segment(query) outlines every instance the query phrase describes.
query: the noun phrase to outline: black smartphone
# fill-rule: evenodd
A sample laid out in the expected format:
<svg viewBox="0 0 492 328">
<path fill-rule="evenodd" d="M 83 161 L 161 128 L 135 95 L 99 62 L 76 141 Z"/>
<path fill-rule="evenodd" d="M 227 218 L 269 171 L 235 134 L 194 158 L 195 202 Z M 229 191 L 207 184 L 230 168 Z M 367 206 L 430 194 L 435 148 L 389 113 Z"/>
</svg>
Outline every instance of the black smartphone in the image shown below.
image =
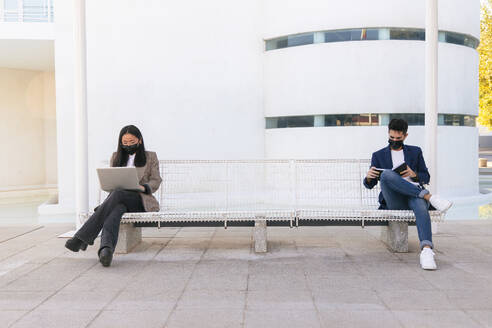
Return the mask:
<svg viewBox="0 0 492 328">
<path fill-rule="evenodd" d="M 407 169 L 407 165 L 406 163 L 402 163 L 401 165 L 393 169 L 393 171 L 399 174 Z"/>
<path fill-rule="evenodd" d="M 378 172 L 378 175 L 377 180 L 379 180 L 382 172 L 385 170 L 383 169 L 377 168 L 373 168 Z"/>
</svg>

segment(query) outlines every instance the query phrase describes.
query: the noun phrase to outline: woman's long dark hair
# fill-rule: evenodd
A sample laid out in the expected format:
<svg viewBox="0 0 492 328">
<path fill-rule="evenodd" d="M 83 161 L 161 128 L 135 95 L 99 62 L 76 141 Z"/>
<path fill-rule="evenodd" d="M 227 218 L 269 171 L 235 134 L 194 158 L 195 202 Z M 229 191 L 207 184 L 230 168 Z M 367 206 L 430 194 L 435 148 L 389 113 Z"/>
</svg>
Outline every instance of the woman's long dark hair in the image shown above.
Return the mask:
<svg viewBox="0 0 492 328">
<path fill-rule="evenodd" d="M 146 163 L 146 159 L 144 141 L 142 135 L 140 131 L 135 125 L 129 125 L 122 128 L 119 134 L 118 141 L 118 146 L 116 154 L 112 164 L 113 167 L 121 167 L 126 166 L 129 158 L 129 154 L 123 149 L 122 144 L 122 137 L 127 133 L 132 135 L 139 139 L 141 143 L 137 149 L 135 157 L 134 163 L 136 167 L 143 167 Z"/>
</svg>

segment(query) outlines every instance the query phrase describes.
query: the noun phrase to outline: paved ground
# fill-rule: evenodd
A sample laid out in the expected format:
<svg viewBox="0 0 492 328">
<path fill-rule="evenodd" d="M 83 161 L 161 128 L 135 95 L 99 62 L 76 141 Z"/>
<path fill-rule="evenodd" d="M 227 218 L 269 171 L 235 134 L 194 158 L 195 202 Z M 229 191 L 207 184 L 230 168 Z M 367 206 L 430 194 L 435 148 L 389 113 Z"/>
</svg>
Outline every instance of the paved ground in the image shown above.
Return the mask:
<svg viewBox="0 0 492 328">
<path fill-rule="evenodd" d="M 256 256 L 251 248 L 251 230 L 247 228 L 200 228 L 145 230 L 143 243 L 130 254 L 116 256 L 111 268 L 103 268 L 96 259 L 96 247 L 90 247 L 87 252 L 71 253 L 63 248 L 65 240 L 55 237 L 73 227 L 64 225 L 0 227 L 0 327 L 283 327 L 492 327 L 492 220 L 443 223 L 435 238 L 439 271 L 425 272 L 419 268 L 415 228 L 411 228 L 411 251 L 406 254 L 392 254 L 377 238 L 379 228 L 334 227 L 289 229 L 275 228 L 269 230 L 269 254 Z"/>
</svg>

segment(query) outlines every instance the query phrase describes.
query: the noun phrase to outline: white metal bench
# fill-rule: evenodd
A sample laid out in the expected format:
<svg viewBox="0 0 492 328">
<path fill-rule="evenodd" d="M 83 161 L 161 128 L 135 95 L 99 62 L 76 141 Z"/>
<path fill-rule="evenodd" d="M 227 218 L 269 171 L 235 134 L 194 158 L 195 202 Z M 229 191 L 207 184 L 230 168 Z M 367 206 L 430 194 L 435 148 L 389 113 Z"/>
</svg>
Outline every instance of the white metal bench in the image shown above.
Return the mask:
<svg viewBox="0 0 492 328">
<path fill-rule="evenodd" d="M 367 160 L 161 160 L 160 170 L 163 181 L 160 188 L 155 195 L 160 204 L 160 212 L 124 213 L 116 252 L 127 252 L 141 241 L 141 226 L 171 226 L 254 226 L 255 252 L 267 252 L 267 226 L 276 225 L 287 225 L 291 227 L 306 225 L 380 225 L 385 227 L 382 231 L 382 238 L 394 252 L 408 252 L 408 224 L 416 221 L 413 212 L 405 210 L 378 210 L 377 198 L 380 190 L 378 186 L 370 190 L 363 186 L 362 181 L 371 163 Z M 443 221 L 445 213 L 430 211 L 432 221 Z M 106 193 L 100 192 L 100 202 L 106 197 Z"/>
</svg>

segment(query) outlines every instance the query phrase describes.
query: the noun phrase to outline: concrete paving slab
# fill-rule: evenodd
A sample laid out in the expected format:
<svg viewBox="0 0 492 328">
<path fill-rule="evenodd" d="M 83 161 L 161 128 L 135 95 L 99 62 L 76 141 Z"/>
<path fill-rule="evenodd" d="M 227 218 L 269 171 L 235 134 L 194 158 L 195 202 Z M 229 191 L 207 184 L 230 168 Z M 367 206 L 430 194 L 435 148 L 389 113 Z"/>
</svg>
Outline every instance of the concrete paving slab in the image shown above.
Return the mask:
<svg viewBox="0 0 492 328">
<path fill-rule="evenodd" d="M 98 290 L 94 291 L 77 291 L 77 292 L 61 290 L 43 302 L 39 307 L 40 310 L 58 310 L 62 309 L 71 310 L 87 310 L 85 311 L 93 310 L 97 311 L 107 305 L 117 295 L 117 291 Z"/>
<path fill-rule="evenodd" d="M 490 284 L 484 286 L 483 290 L 449 290 L 445 292 L 450 302 L 455 305 L 459 308 L 465 310 L 492 310 L 492 289 Z"/>
<path fill-rule="evenodd" d="M 87 327 L 94 328 L 110 328 L 114 327 L 123 328 L 134 328 L 138 327 L 153 328 L 158 328 L 162 327 L 168 316 L 170 310 L 164 309 L 157 311 L 144 311 L 140 310 L 136 311 L 122 311 L 106 310 L 102 311 L 92 323 Z"/>
<path fill-rule="evenodd" d="M 180 262 L 176 263 L 154 262 L 142 269 L 140 273 L 132 278 L 128 283 L 125 289 L 132 290 L 136 290 L 147 289 L 165 291 L 183 291 L 191 275 L 195 265 L 191 263 L 182 263 Z"/>
<path fill-rule="evenodd" d="M 332 277 L 336 276 L 355 275 L 362 275 L 362 270 L 361 272 L 360 267 L 357 263 L 350 261 L 339 262 L 333 263 L 325 258 L 311 257 L 305 257 L 303 263 L 304 270 L 307 275 L 315 275 L 322 276 L 324 275 Z"/>
<path fill-rule="evenodd" d="M 342 277 L 336 275 L 332 275 L 324 273 L 320 274 L 311 274 L 307 276 L 307 280 L 309 285 L 312 290 L 327 291 L 352 290 L 352 289 L 365 290 L 371 290 L 372 288 L 369 278 L 361 274 L 348 274 Z"/>
<path fill-rule="evenodd" d="M 378 292 L 379 296 L 387 307 L 393 310 L 409 311 L 414 310 L 459 310 L 458 306 L 450 301 L 445 293 L 441 291 L 403 290 L 395 290 L 391 291 L 386 291 Z"/>
<path fill-rule="evenodd" d="M 62 311 L 58 310 L 41 310 L 37 309 L 29 313 L 13 325 L 12 328 L 30 328 L 34 327 L 53 328 L 65 327 L 70 328 L 79 328 L 86 327 L 89 322 L 95 317 L 98 311 L 84 311 L 76 310 L 78 311 L 66 310 Z"/>
<path fill-rule="evenodd" d="M 200 308 L 192 311 L 186 310 L 176 310 L 171 314 L 165 327 L 168 328 L 177 328 L 200 327 L 205 326 L 209 328 L 226 328 L 243 327 L 242 323 L 243 319 L 243 309 L 228 309 Z"/>
<path fill-rule="evenodd" d="M 297 245 L 297 250 L 302 256 L 312 258 L 319 258 L 320 261 L 329 262 L 345 262 L 352 261 L 349 256 L 345 250 L 339 247 L 327 246 L 329 247 L 311 247 L 301 246 Z"/>
<path fill-rule="evenodd" d="M 413 265 L 400 261 L 394 262 L 396 261 L 381 261 L 383 262 L 363 263 L 358 262 L 358 268 L 361 273 L 371 278 L 375 276 L 381 276 L 381 273 L 385 273 L 384 276 L 389 276 L 405 277 L 409 278 L 412 277 L 421 276 L 423 272 L 420 266 Z"/>
<path fill-rule="evenodd" d="M 185 290 L 185 291 L 177 303 L 177 310 L 203 308 L 226 309 L 243 309 L 245 305 L 246 293 L 245 291 L 215 290 L 217 291 L 203 290 Z"/>
<path fill-rule="evenodd" d="M 265 290 L 307 290 L 308 286 L 304 274 L 294 275 L 287 273 L 285 274 L 278 274 L 274 275 L 266 274 L 250 274 L 248 282 L 248 290 L 252 291 Z"/>
<path fill-rule="evenodd" d="M 67 320 L 63 313 L 72 313 L 74 326 L 95 326 L 110 327 L 115 322 L 120 328 L 129 325 L 136 327 L 142 322 L 150 326 L 185 326 L 198 322 L 204 327 L 214 326 L 283 327 L 296 326 L 331 327 L 333 322 L 349 327 L 375 322 L 380 328 L 386 325 L 425 326 L 436 318 L 452 327 L 455 322 L 471 328 L 475 325 L 490 326 L 492 307 L 492 252 L 489 248 L 492 228 L 492 221 L 484 222 L 444 222 L 440 233 L 435 236 L 438 270 L 429 272 L 420 269 L 416 230 L 410 229 L 410 254 L 396 254 L 389 252 L 370 230 L 351 227 L 335 227 L 269 228 L 272 245 L 270 253 L 258 255 L 252 252 L 251 228 L 200 228 L 144 229 L 144 240 L 132 253 L 116 256 L 111 267 L 103 268 L 97 260 L 98 241 L 85 252 L 72 253 L 64 248 L 65 239 L 56 238 L 57 234 L 68 231 L 71 226 L 49 225 L 0 243 L 0 320 L 26 326 L 41 323 L 48 327 Z"/>
<path fill-rule="evenodd" d="M 430 283 L 438 289 L 443 290 L 455 290 L 459 289 L 464 290 L 482 290 L 488 286 L 492 285 L 492 281 L 487 278 L 480 277 L 476 275 L 459 270 L 460 271 L 442 270 L 437 270 L 431 276 L 430 274 L 424 276 Z M 488 288 L 492 294 L 492 287 Z"/>
<path fill-rule="evenodd" d="M 53 294 L 52 292 L 44 291 L 45 292 L 37 291 L 0 291 L 0 310 L 31 310 L 39 305 Z"/>
<path fill-rule="evenodd" d="M 150 310 L 161 310 L 165 309 L 172 310 L 182 293 L 182 291 L 172 290 L 163 291 L 155 289 L 143 289 L 139 290 L 124 290 L 117 294 L 115 298 L 109 303 L 105 309 L 110 310 L 143 310 L 141 311 Z"/>
<path fill-rule="evenodd" d="M 482 326 L 476 322 L 462 311 L 455 310 L 453 311 L 442 311 L 428 310 L 426 311 L 395 311 L 394 314 L 403 325 L 404 327 L 413 328 L 440 328 L 438 327 L 447 328 L 460 328 L 464 327 L 469 328 L 477 328 Z"/>
<path fill-rule="evenodd" d="M 474 275 L 492 280 L 492 263 L 490 262 L 476 262 L 472 263 L 454 263 L 453 266 L 463 271 Z"/>
<path fill-rule="evenodd" d="M 335 310 L 319 309 L 322 325 L 327 328 L 332 327 L 344 327 L 349 328 L 353 327 L 376 328 L 392 328 L 403 327 L 391 311 L 387 310 L 375 310 L 371 311 L 365 310 Z"/>
<path fill-rule="evenodd" d="M 415 275 L 414 277 L 393 275 L 391 273 L 377 276 L 375 275 L 368 277 L 369 285 L 373 289 L 377 291 L 409 290 L 418 290 L 427 291 L 438 290 L 430 282 L 420 275 Z"/>
<path fill-rule="evenodd" d="M 248 274 L 226 274 L 218 272 L 217 274 L 211 273 L 207 275 L 199 275 L 195 273 L 188 283 L 187 289 L 194 290 L 229 290 L 246 291 L 248 284 Z"/>
<path fill-rule="evenodd" d="M 68 284 L 96 264 L 92 261 L 88 260 L 75 260 L 58 258 L 49 263 L 45 264 L 21 277 L 16 280 L 1 287 L 0 290 L 21 291 L 56 291 Z"/>
<path fill-rule="evenodd" d="M 2 265 L 2 270 L 0 273 L 0 291 L 3 285 L 4 286 L 14 281 L 24 275 L 40 267 L 42 264 L 32 264 L 22 261 L 18 262 L 12 261 L 6 265 Z"/>
<path fill-rule="evenodd" d="M 249 267 L 249 275 L 268 275 L 273 277 L 279 275 L 289 275 L 293 277 L 300 276 L 304 276 L 304 270 L 302 266 L 303 262 L 302 258 L 296 258 L 290 258 L 290 262 L 286 259 L 281 259 L 278 261 L 271 261 L 267 260 L 257 261 L 251 261 Z"/>
<path fill-rule="evenodd" d="M 310 290 L 297 290 L 284 289 L 280 290 L 270 290 L 248 291 L 247 300 L 247 310 L 265 310 L 269 309 L 274 310 L 289 310 L 287 309 L 296 310 L 313 310 L 315 309 L 312 296 Z"/>
<path fill-rule="evenodd" d="M 236 242 L 231 242 L 235 245 L 231 247 L 231 243 L 227 244 L 216 244 L 206 250 L 203 255 L 203 260 L 225 260 L 229 259 L 233 260 L 240 259 L 247 260 L 252 259 L 256 256 L 252 252 L 250 248 L 250 242 L 241 244 L 237 244 Z M 219 246 L 225 247 L 223 248 Z"/>
<path fill-rule="evenodd" d="M 374 290 L 363 290 L 356 288 L 352 289 L 334 290 L 313 290 L 315 304 L 318 309 L 341 310 L 387 310 L 387 308 Z"/>
<path fill-rule="evenodd" d="M 312 309 L 283 310 L 269 309 L 263 310 L 247 310 L 245 314 L 245 320 L 244 327 L 251 328 L 295 328 L 299 327 L 308 328 L 320 328 L 321 324 L 316 311 Z"/>
<path fill-rule="evenodd" d="M 203 254 L 206 250 L 205 248 L 201 249 L 196 249 L 181 247 L 171 246 L 167 246 L 160 252 L 156 256 L 153 261 L 166 262 L 198 262 L 201 258 Z"/>
<path fill-rule="evenodd" d="M 476 322 L 480 324 L 484 327 L 492 327 L 492 310 L 466 310 L 465 313 Z"/>
<path fill-rule="evenodd" d="M 40 225 L 34 225 L 32 226 L 5 226 L 0 229 L 0 243 L 2 243 L 6 241 L 22 235 L 28 233 L 32 232 L 36 230 L 41 229 L 44 227 Z"/>
<path fill-rule="evenodd" d="M 13 323 L 17 321 L 29 311 L 11 310 L 0 310 L 0 321 L 4 327 L 8 327 L 12 325 Z"/>
</svg>

